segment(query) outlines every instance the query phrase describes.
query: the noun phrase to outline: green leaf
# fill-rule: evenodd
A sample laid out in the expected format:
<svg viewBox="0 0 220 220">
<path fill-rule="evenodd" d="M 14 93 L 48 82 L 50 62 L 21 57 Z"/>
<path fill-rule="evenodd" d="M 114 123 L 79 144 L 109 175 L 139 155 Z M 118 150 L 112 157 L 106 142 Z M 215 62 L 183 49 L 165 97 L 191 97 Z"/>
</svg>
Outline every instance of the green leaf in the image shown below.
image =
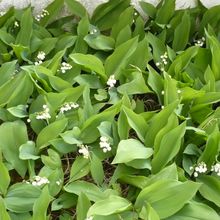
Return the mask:
<svg viewBox="0 0 220 220">
<path fill-rule="evenodd" d="M 8 187 L 10 183 L 10 178 L 8 170 L 3 162 L 0 162 L 0 175 L 2 178 L 0 180 L 0 190 L 1 194 L 5 195 L 7 192 Z"/>
<path fill-rule="evenodd" d="M 87 215 L 87 213 L 91 205 L 90 201 L 89 200 L 85 194 L 83 193 L 81 193 L 78 198 L 76 210 L 77 216 L 77 220 L 85 220 Z"/>
<path fill-rule="evenodd" d="M 147 147 L 151 147 L 154 145 L 154 141 L 157 134 L 167 123 L 169 117 L 173 112 L 176 108 L 178 104 L 178 102 L 173 102 L 175 103 L 170 104 L 163 109 L 150 120 L 149 121 L 149 126 L 147 127 L 151 128 L 146 132 L 145 141 L 145 143 Z"/>
<path fill-rule="evenodd" d="M 90 34 L 84 37 L 84 39 L 90 47 L 96 50 L 110 51 L 113 50 L 115 43 L 114 39 L 110 37 L 104 35 L 100 35 Z"/>
<path fill-rule="evenodd" d="M 41 157 L 37 156 L 36 148 L 35 147 L 35 143 L 32 141 L 27 141 L 26 143 L 22 144 L 19 148 L 19 158 L 23 160 L 35 160 Z"/>
<path fill-rule="evenodd" d="M 198 162 L 205 162 L 208 167 L 210 168 L 213 163 L 214 163 L 219 152 L 219 146 L 220 146 L 219 142 L 220 138 L 220 134 L 217 125 L 215 129 L 210 135 L 209 134 L 207 141 L 206 146 L 198 160 Z"/>
<path fill-rule="evenodd" d="M 181 146 L 181 142 L 185 132 L 186 123 L 182 123 L 182 124 L 173 129 L 163 136 L 160 144 L 160 148 L 158 150 L 154 155 L 153 159 L 152 160 L 152 171 L 153 173 L 157 173 L 159 171 L 170 161 L 176 156 L 179 151 Z"/>
<path fill-rule="evenodd" d="M 216 213 L 216 211 L 209 206 L 203 203 L 199 203 L 194 201 L 191 201 L 185 205 L 181 210 L 172 216 L 165 219 L 168 220 L 199 220 L 210 220 L 210 219 L 214 220 L 218 220 L 220 216 Z"/>
<path fill-rule="evenodd" d="M 146 14 L 146 15 L 152 17 L 150 18 L 155 18 L 157 10 L 153 4 L 146 2 L 142 1 L 139 3 L 142 9 Z"/>
<path fill-rule="evenodd" d="M 152 207 L 158 214 L 161 219 L 171 216 L 181 209 L 188 201 L 192 199 L 192 198 L 200 187 L 200 184 L 191 181 L 187 181 L 183 183 L 178 181 L 165 179 L 166 180 L 159 180 L 156 182 L 148 186 L 141 191 L 136 200 L 135 207 L 139 209 L 143 208 L 142 207 L 145 203 L 149 203 Z"/>
<path fill-rule="evenodd" d="M 18 118 L 23 118 L 28 116 L 28 114 L 26 110 L 27 109 L 26 105 L 19 105 L 17 106 L 8 108 L 7 110 L 14 116 Z"/>
<path fill-rule="evenodd" d="M 133 139 L 128 139 L 126 140 L 122 140 L 120 141 L 118 146 L 116 155 L 113 161 L 112 162 L 113 164 L 120 163 L 126 163 L 136 159 L 146 159 L 152 156 L 153 152 L 152 148 L 146 148 L 142 143 L 137 140 Z M 128 152 L 130 153 L 127 153 Z"/>
<path fill-rule="evenodd" d="M 89 173 L 90 168 L 89 159 L 85 158 L 81 156 L 78 156 L 75 160 L 73 164 L 72 165 L 70 172 L 70 180 L 68 181 L 72 182 L 85 176 Z"/>
<path fill-rule="evenodd" d="M 6 210 L 5 203 L 2 197 L 0 195 L 0 219 L 4 220 L 2 219 L 7 220 L 11 220 L 11 219 L 7 211 Z"/>
<path fill-rule="evenodd" d="M 117 88 L 118 92 L 122 94 L 132 95 L 135 94 L 141 94 L 145 93 L 150 92 L 150 90 L 147 86 L 145 82 L 144 78 L 140 72 L 132 72 L 130 77 L 128 76 L 130 79 L 131 77 L 131 81 L 127 83 L 125 83 Z"/>
<path fill-rule="evenodd" d="M 107 78 L 105 74 L 105 70 L 102 63 L 100 59 L 93 55 L 88 54 L 86 55 L 78 53 L 74 53 L 76 54 L 71 54 L 70 57 L 75 63 L 80 65 L 86 69 L 86 70 L 93 71 L 102 77 L 102 79 L 107 80 Z"/>
<path fill-rule="evenodd" d="M 89 216 L 98 215 L 107 216 L 113 214 L 120 213 L 127 210 L 131 210 L 132 208 L 132 204 L 127 200 L 121 197 L 112 195 L 108 197 L 109 198 L 95 202 L 89 209 L 87 214 L 88 218 Z"/>
<path fill-rule="evenodd" d="M 15 44 L 16 43 L 18 45 L 22 45 L 28 47 L 30 47 L 30 45 L 33 29 L 33 19 L 31 9 L 30 7 L 26 9 L 22 16 L 20 26 L 21 27 L 19 32 L 16 38 Z"/>
<path fill-rule="evenodd" d="M 44 9 L 48 11 L 48 15 L 47 15 L 42 18 L 41 17 L 40 23 L 42 26 L 46 26 L 52 21 L 56 18 L 63 7 L 64 3 L 64 0 L 58 0 L 54 1 Z"/>
<path fill-rule="evenodd" d="M 129 7 L 130 1 L 128 0 L 119 0 L 117 1 L 111 0 L 107 2 L 98 6 L 93 13 L 91 20 L 91 22 L 97 26 L 98 26 L 101 31 L 106 30 L 107 30 L 113 26 L 113 25 L 118 19 L 121 13 L 128 7 Z"/>
<path fill-rule="evenodd" d="M 65 117 L 64 119 L 59 120 L 54 122 L 50 124 L 42 130 L 41 131 L 37 137 L 36 143 L 37 147 L 38 150 L 42 149 L 48 146 L 50 141 L 54 139 L 64 130 L 67 125 L 68 121 Z"/>
<path fill-rule="evenodd" d="M 11 211 L 17 213 L 22 213 L 32 211 L 34 203 L 41 193 L 41 191 L 38 187 L 31 185 L 33 184 L 22 183 L 18 183 L 13 185 L 9 188 L 9 189 L 6 195 L 5 200 L 6 208 Z"/>
<path fill-rule="evenodd" d="M 16 121 L 14 122 L 7 122 L 3 123 L 0 127 L 0 148 L 2 152 L 4 157 L 9 164 L 10 164 L 23 178 L 25 174 L 27 169 L 27 163 L 19 158 L 19 146 L 27 142 L 28 138 L 26 126 L 23 121 Z"/>
<path fill-rule="evenodd" d="M 175 51 L 179 51 L 184 50 L 187 44 L 188 44 L 190 31 L 191 25 L 190 15 L 186 11 L 183 16 L 182 19 L 181 23 L 175 28 L 174 35 L 174 39 L 172 45 L 172 46 Z"/>
<path fill-rule="evenodd" d="M 47 210 L 51 200 L 51 197 L 49 193 L 48 186 L 45 186 L 42 191 L 41 194 L 38 199 L 34 202 L 33 209 L 33 220 L 37 220 L 42 219 L 40 220 L 45 220 L 49 219 L 47 217 Z"/>
<path fill-rule="evenodd" d="M 137 114 L 128 108 L 124 106 L 123 107 L 123 111 L 125 114 L 127 118 L 128 123 L 136 132 L 141 141 L 145 142 L 144 141 L 144 138 L 146 134 L 147 128 L 148 127 L 147 124 L 144 119 L 140 114 Z"/>
<path fill-rule="evenodd" d="M 92 155 L 91 164 L 91 173 L 92 177 L 96 184 L 101 185 L 104 179 L 104 172 L 102 162 L 95 154 Z"/>
<path fill-rule="evenodd" d="M 92 183 L 91 183 L 84 181 L 77 181 L 69 183 L 68 184 L 64 186 L 64 190 L 67 192 L 75 194 L 79 196 L 82 192 L 83 193 L 87 196 L 90 201 L 97 201 L 101 199 L 104 199 L 105 197 L 104 193 L 102 192 L 100 188 L 99 188 L 95 185 Z"/>
<path fill-rule="evenodd" d="M 199 191 L 202 196 L 206 199 L 214 203 L 219 207 L 220 205 L 220 183 L 219 178 L 214 176 L 210 176 L 202 175 L 203 176 L 199 176 L 198 181 L 202 183 L 203 183 L 200 188 Z"/>
<path fill-rule="evenodd" d="M 135 51 L 136 48 L 138 44 L 138 40 L 136 36 L 135 38 L 131 39 L 117 47 L 113 53 L 106 59 L 105 64 L 106 74 L 109 76 L 114 74 L 116 78 L 116 80 L 120 76 L 122 69 L 126 68 L 126 67 L 128 64 L 129 59 Z"/>
<path fill-rule="evenodd" d="M 85 8 L 79 3 L 81 2 L 69 0 L 65 0 L 66 5 L 67 3 L 68 9 L 69 11 L 73 14 L 78 16 L 82 18 L 83 17 L 87 14 L 87 12 Z"/>
<path fill-rule="evenodd" d="M 159 8 L 157 12 L 155 21 L 160 24 L 168 24 L 169 21 L 172 17 L 175 11 L 175 1 L 171 0 L 164 0 L 163 3 L 163 5 Z"/>
</svg>

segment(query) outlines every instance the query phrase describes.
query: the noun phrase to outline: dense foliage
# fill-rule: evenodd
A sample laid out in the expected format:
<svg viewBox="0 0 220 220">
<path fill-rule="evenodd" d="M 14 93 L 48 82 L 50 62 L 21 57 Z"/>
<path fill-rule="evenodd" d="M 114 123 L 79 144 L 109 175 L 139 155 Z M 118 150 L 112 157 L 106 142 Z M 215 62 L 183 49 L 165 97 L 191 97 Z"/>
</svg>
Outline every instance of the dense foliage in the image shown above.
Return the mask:
<svg viewBox="0 0 220 220">
<path fill-rule="evenodd" d="M 148 19 L 144 18 L 131 6 L 129 0 L 112 0 L 98 7 L 91 18 L 79 2 L 71 0 L 56 0 L 39 14 L 33 17 L 31 8 L 20 10 L 11 9 L 0 17 L 0 152 L 0 220 L 40 220 L 53 219 L 68 220 L 73 219 L 86 220 L 157 220 L 161 219 L 172 220 L 220 220 L 220 214 L 220 134 L 219 127 L 220 110 L 219 106 L 220 98 L 220 5 L 207 10 L 200 3 L 195 9 L 175 10 L 175 0 L 164 0 L 157 7 L 141 1 L 140 5 Z M 65 17 L 58 17 L 65 3 L 69 14 Z"/>
</svg>

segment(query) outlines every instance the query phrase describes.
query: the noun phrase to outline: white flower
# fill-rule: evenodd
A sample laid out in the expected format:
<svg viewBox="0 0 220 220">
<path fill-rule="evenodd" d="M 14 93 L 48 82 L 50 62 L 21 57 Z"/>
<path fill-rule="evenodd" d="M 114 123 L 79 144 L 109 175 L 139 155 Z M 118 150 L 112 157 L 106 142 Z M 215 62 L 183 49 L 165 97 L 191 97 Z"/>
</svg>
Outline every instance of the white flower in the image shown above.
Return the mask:
<svg viewBox="0 0 220 220">
<path fill-rule="evenodd" d="M 61 69 L 60 69 L 62 73 L 66 73 L 66 71 L 72 69 L 72 65 L 69 64 L 65 62 L 62 62 L 61 67 Z"/>
<path fill-rule="evenodd" d="M 65 103 L 61 106 L 60 111 L 62 113 L 63 113 L 72 109 L 75 109 L 79 107 L 80 106 L 76 103 L 72 102 L 67 102 L 69 103 Z"/>
<path fill-rule="evenodd" d="M 1 11 L 0 14 L 0 16 L 2 16 L 6 14 L 6 12 L 5 11 Z"/>
<path fill-rule="evenodd" d="M 203 47 L 201 46 L 203 46 L 205 42 L 205 38 L 203 36 L 201 39 L 195 40 L 195 46 Z"/>
<path fill-rule="evenodd" d="M 212 166 L 211 171 L 215 172 L 219 177 L 220 175 L 220 163 L 216 163 L 216 164 Z"/>
<path fill-rule="evenodd" d="M 103 151 L 105 153 L 112 150 L 111 149 L 111 148 L 108 137 L 102 136 L 100 138 L 100 142 L 99 143 L 100 147 Z"/>
<path fill-rule="evenodd" d="M 181 90 L 178 89 L 177 92 L 179 95 L 181 92 Z"/>
<path fill-rule="evenodd" d="M 162 90 L 161 93 L 163 96 L 165 94 L 164 90 Z"/>
<path fill-rule="evenodd" d="M 114 75 L 111 75 L 107 81 L 107 85 L 111 88 L 115 86 L 116 82 L 117 82 Z"/>
<path fill-rule="evenodd" d="M 46 177 L 34 176 L 32 181 L 31 179 L 29 183 L 29 181 L 25 181 L 29 184 L 30 183 L 35 186 L 40 186 L 50 183 L 48 179 Z"/>
<path fill-rule="evenodd" d="M 78 152 L 83 155 L 84 158 L 88 159 L 90 154 L 89 153 L 88 146 L 86 145 L 80 144 L 82 145 L 79 145 L 80 150 L 79 148 Z"/>
<path fill-rule="evenodd" d="M 36 15 L 35 19 L 38 21 L 39 21 L 44 17 L 50 14 L 49 13 L 47 10 L 43 9 L 41 13 L 41 14 Z"/>
<path fill-rule="evenodd" d="M 19 27 L 19 25 L 18 21 L 15 21 L 14 23 L 14 27 Z"/>
<path fill-rule="evenodd" d="M 39 51 L 37 57 L 38 60 L 44 60 L 45 58 L 45 54 L 46 56 L 45 52 L 41 51 Z"/>
<path fill-rule="evenodd" d="M 49 111 L 50 111 L 47 105 L 43 105 L 43 108 L 44 110 L 40 112 L 35 113 L 37 114 L 36 119 L 41 120 L 47 119 L 46 120 L 51 118 L 51 114 L 50 116 Z"/>
<path fill-rule="evenodd" d="M 27 123 L 30 123 L 31 121 L 31 119 L 29 117 L 27 120 Z"/>
<path fill-rule="evenodd" d="M 62 180 L 58 180 L 57 182 L 56 180 L 56 184 L 59 186 L 62 182 Z"/>
<path fill-rule="evenodd" d="M 208 169 L 207 168 L 207 164 L 206 166 L 205 162 L 200 162 L 199 164 L 194 167 L 194 173 L 193 172 L 194 177 L 199 177 L 197 176 L 201 173 L 206 173 Z M 193 168 L 191 167 L 190 167 L 191 171 Z"/>
</svg>

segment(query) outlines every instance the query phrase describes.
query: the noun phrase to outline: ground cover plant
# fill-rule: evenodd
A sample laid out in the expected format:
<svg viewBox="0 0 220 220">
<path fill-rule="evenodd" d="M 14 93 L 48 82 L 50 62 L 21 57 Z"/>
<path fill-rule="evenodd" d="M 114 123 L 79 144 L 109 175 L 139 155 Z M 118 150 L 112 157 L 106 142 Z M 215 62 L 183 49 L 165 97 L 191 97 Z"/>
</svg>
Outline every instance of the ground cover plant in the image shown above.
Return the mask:
<svg viewBox="0 0 220 220">
<path fill-rule="evenodd" d="M 145 16 L 134 9 L 129 0 L 112 0 L 99 6 L 91 17 L 77 0 L 56 0 L 38 15 L 33 16 L 31 7 L 21 10 L 12 9 L 0 16 L 0 121 L 0 220 L 43 220 L 50 219 L 71 220 L 133 220 L 137 219 L 152 220 L 164 219 L 169 220 L 220 220 L 220 170 L 219 153 L 220 133 L 219 129 L 220 73 L 219 61 L 220 53 L 220 5 L 207 10 L 199 1 L 196 8 L 175 11 L 175 0 L 164 0 L 156 7 L 148 3 L 139 2 Z M 63 17 L 58 17 L 65 3 L 69 15 Z"/>
</svg>

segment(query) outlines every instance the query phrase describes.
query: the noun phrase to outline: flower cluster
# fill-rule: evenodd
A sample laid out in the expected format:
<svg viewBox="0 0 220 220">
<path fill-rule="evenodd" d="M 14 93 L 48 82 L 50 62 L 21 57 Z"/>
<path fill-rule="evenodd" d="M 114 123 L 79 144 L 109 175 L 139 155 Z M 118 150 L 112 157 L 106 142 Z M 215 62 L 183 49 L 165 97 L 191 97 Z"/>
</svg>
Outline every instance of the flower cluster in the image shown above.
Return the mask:
<svg viewBox="0 0 220 220">
<path fill-rule="evenodd" d="M 15 21 L 14 24 L 14 28 L 20 27 L 19 26 L 19 25 L 18 21 Z"/>
<path fill-rule="evenodd" d="M 204 45 L 205 41 L 205 37 L 200 38 L 202 39 L 195 40 L 195 46 L 197 46 L 202 47 Z"/>
<path fill-rule="evenodd" d="M 164 65 L 165 67 L 168 63 L 167 59 L 168 61 L 168 55 L 166 51 L 164 54 L 160 56 L 161 60 L 161 62 L 157 62 L 156 65 L 156 66 L 161 68 L 161 71 L 164 71 Z"/>
<path fill-rule="evenodd" d="M 207 170 L 207 166 L 205 162 L 200 162 L 199 164 L 194 167 L 190 167 L 190 171 L 191 170 L 195 169 L 194 170 L 193 176 L 195 177 L 199 177 L 197 176 L 202 173 L 206 173 L 208 169 Z"/>
<path fill-rule="evenodd" d="M 79 107 L 80 106 L 76 103 L 72 102 L 67 102 L 69 103 L 65 103 L 61 106 L 60 111 L 62 113 L 63 113 L 72 109 L 75 109 Z"/>
<path fill-rule="evenodd" d="M 66 71 L 72 69 L 72 66 L 69 64 L 65 62 L 62 62 L 61 67 L 61 69 L 60 69 L 62 73 L 66 73 Z"/>
<path fill-rule="evenodd" d="M 79 153 L 83 155 L 84 158 L 88 159 L 90 154 L 89 155 L 89 150 L 87 145 L 84 145 L 82 144 L 77 146 L 81 149 L 78 150 Z"/>
<path fill-rule="evenodd" d="M 37 62 L 36 60 L 35 65 L 39 65 L 42 64 L 43 60 L 44 60 L 46 55 L 45 52 L 41 51 L 39 51 L 37 57 Z"/>
<path fill-rule="evenodd" d="M 215 174 L 216 172 L 219 177 L 220 175 L 220 163 L 217 163 L 211 167 L 211 171 L 215 172 Z"/>
<path fill-rule="evenodd" d="M 31 184 L 34 186 L 40 186 L 50 183 L 48 179 L 46 177 L 34 176 L 32 180 L 28 181 L 26 181 L 26 183 Z"/>
<path fill-rule="evenodd" d="M 50 116 L 49 111 L 50 111 L 47 105 L 43 105 L 43 108 L 44 110 L 40 112 L 37 112 L 37 114 L 36 119 L 41 120 L 46 119 L 46 120 L 51 118 L 51 114 Z"/>
<path fill-rule="evenodd" d="M 114 75 L 111 75 L 107 81 L 107 85 L 111 88 L 115 86 L 116 82 L 117 82 Z"/>
<path fill-rule="evenodd" d="M 49 12 L 47 10 L 43 9 L 40 15 L 39 13 L 35 18 L 38 22 L 43 18 L 48 15 L 49 15 Z"/>
<path fill-rule="evenodd" d="M 103 151 L 105 154 L 107 151 L 111 151 L 111 148 L 110 143 L 108 137 L 102 136 L 100 138 L 100 144 L 99 142 L 100 147 Z"/>
</svg>

